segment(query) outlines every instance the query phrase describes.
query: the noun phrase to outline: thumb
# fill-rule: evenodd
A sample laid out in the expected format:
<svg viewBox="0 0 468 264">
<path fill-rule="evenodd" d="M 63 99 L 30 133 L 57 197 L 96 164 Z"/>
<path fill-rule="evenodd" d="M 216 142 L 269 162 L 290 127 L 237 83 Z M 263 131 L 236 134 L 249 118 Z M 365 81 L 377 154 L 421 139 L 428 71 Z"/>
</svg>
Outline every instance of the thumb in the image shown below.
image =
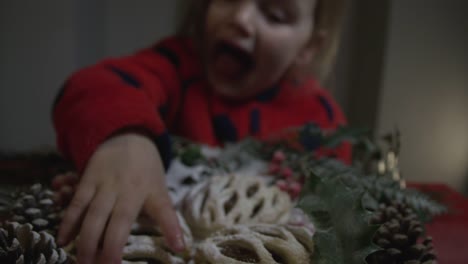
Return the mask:
<svg viewBox="0 0 468 264">
<path fill-rule="evenodd" d="M 166 189 L 162 188 L 159 192 L 154 192 L 149 196 L 145 202 L 144 206 L 144 210 L 149 217 L 158 224 L 169 246 L 173 251 L 177 252 L 181 252 L 185 249 L 185 245 L 183 233 L 176 212 L 172 206 L 172 202 Z"/>
</svg>

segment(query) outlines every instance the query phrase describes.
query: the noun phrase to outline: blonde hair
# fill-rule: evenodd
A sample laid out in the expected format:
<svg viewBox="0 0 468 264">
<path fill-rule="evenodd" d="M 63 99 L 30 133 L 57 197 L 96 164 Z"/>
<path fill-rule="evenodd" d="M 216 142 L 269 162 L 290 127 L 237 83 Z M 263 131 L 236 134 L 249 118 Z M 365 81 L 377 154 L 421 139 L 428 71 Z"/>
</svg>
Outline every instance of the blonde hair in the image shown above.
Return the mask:
<svg viewBox="0 0 468 264">
<path fill-rule="evenodd" d="M 313 0 L 317 1 L 314 13 L 314 30 L 313 37 L 315 37 L 323 32 L 325 36 L 322 41 L 322 44 L 312 63 L 311 68 L 312 73 L 322 82 L 326 79 L 334 64 L 339 45 L 343 18 L 346 5 L 346 0 Z M 198 36 L 202 36 L 203 32 L 204 20 L 206 16 L 207 10 L 211 0 L 186 0 L 181 13 L 183 16 L 179 27 L 178 34 L 193 37 L 196 41 Z"/>
</svg>

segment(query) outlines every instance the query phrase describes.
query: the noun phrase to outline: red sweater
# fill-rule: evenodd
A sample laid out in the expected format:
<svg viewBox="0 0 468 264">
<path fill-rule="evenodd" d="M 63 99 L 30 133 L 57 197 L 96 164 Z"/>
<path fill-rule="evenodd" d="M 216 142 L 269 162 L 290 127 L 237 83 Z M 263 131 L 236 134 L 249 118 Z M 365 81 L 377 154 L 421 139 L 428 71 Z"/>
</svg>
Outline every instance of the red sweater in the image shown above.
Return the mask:
<svg viewBox="0 0 468 264">
<path fill-rule="evenodd" d="M 170 159 L 170 134 L 181 136 L 197 142 L 213 145 L 220 145 L 225 142 L 236 141 L 251 136 L 259 139 L 263 139 L 288 127 L 296 127 L 309 123 L 313 123 L 326 130 L 332 130 L 347 123 L 343 113 L 327 91 L 321 89 L 313 78 L 300 83 L 283 82 L 248 100 L 234 102 L 220 96 L 213 92 L 203 74 L 200 62 L 189 39 L 174 37 L 162 41 L 153 46 L 128 57 L 107 59 L 93 66 L 80 70 L 68 79 L 58 96 L 54 105 L 53 118 L 56 131 L 58 148 L 65 156 L 74 162 L 78 170 L 82 171 L 91 155 L 102 142 L 117 132 L 129 128 L 143 129 L 153 137 L 166 166 Z M 349 163 L 351 154 L 350 146 L 345 144 L 329 153 Z"/>
</svg>

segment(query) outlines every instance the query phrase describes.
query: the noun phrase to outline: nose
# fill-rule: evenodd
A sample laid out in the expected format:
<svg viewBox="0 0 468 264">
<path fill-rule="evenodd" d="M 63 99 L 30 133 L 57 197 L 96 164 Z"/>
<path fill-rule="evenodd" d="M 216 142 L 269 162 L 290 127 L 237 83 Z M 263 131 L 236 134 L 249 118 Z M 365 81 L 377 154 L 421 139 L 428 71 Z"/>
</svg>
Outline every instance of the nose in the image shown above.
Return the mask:
<svg viewBox="0 0 468 264">
<path fill-rule="evenodd" d="M 255 6 L 254 1 L 248 0 L 239 1 L 235 8 L 233 10 L 231 17 L 231 24 L 241 35 L 246 36 L 250 36 L 254 34 L 254 30 Z"/>
</svg>

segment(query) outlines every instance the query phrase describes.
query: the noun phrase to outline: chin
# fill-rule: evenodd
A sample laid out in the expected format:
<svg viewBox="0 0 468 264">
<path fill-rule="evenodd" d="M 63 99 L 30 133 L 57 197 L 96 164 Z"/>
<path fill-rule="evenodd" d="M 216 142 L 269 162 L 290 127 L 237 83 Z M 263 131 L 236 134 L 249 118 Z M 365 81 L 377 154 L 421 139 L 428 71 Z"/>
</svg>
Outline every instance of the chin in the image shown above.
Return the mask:
<svg viewBox="0 0 468 264">
<path fill-rule="evenodd" d="M 213 86 L 214 91 L 219 95 L 223 97 L 235 100 L 240 100 L 245 99 L 251 96 L 252 96 L 252 94 L 232 86 L 228 85 L 219 85 L 217 86 Z"/>
<path fill-rule="evenodd" d="M 236 82 L 236 81 L 221 80 L 214 78 L 210 78 L 210 85 L 215 93 L 223 97 L 234 100 L 239 100 L 246 99 L 250 97 L 255 93 L 252 89 L 248 89 L 244 84 Z"/>
<path fill-rule="evenodd" d="M 255 83 L 250 76 L 241 76 L 243 77 L 238 79 L 232 80 L 228 79 L 218 76 L 214 73 L 208 71 L 207 75 L 210 85 L 215 93 L 225 98 L 232 100 L 246 100 L 254 97 L 266 89 L 261 89 L 257 88 L 261 85 L 253 84 Z"/>
</svg>

